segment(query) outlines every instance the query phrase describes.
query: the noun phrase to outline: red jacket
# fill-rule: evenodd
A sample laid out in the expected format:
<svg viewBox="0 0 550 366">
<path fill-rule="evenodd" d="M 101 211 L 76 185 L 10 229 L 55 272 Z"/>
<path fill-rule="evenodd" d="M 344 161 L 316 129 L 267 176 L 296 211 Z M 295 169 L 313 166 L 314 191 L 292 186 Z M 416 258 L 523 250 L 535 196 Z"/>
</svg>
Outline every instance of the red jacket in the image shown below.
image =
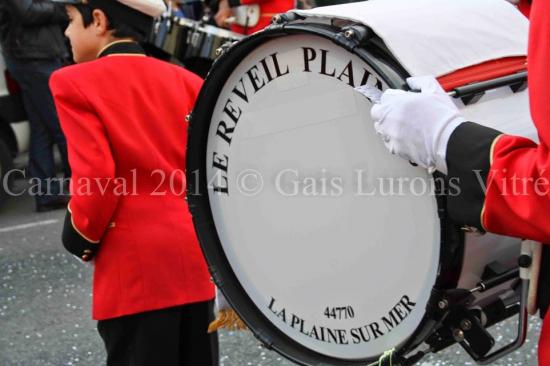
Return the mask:
<svg viewBox="0 0 550 366">
<path fill-rule="evenodd" d="M 202 83 L 199 77 L 179 67 L 145 56 L 136 43 L 119 43 L 111 46 L 97 60 L 63 68 L 52 75 L 50 83 L 63 130 L 67 138 L 69 159 L 72 171 L 70 210 L 72 214 L 72 229 L 93 246 L 100 245 L 95 260 L 93 291 L 93 318 L 99 320 L 190 303 L 209 300 L 214 297 L 214 289 L 195 234 L 191 218 L 183 193 L 185 189 L 184 170 L 187 129 L 186 115 L 190 112 Z"/>
<path fill-rule="evenodd" d="M 271 19 L 275 14 L 284 13 L 294 8 L 295 8 L 295 0 L 229 0 L 230 6 L 246 5 L 259 4 L 260 8 L 260 18 L 258 24 L 253 27 L 245 29 L 244 27 L 237 25 L 232 25 L 231 30 L 235 32 L 248 35 L 263 29 L 271 23 Z"/>
</svg>

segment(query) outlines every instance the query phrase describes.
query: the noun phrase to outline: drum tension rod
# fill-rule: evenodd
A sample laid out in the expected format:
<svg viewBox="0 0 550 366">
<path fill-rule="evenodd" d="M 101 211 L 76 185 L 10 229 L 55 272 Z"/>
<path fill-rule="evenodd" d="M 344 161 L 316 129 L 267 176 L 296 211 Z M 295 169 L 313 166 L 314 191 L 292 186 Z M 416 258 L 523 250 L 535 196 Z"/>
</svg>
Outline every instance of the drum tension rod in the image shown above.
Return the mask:
<svg viewBox="0 0 550 366">
<path fill-rule="evenodd" d="M 483 96 L 486 91 L 505 86 L 509 86 L 514 93 L 522 91 L 527 87 L 527 71 L 523 71 L 518 73 L 490 80 L 470 84 L 456 88 L 449 92 L 448 95 L 454 98 L 461 98 L 465 105 L 471 104 L 476 102 Z"/>
<path fill-rule="evenodd" d="M 485 281 L 480 281 L 476 286 L 476 287 L 470 290 L 470 293 L 481 292 L 488 290 L 504 283 L 515 278 L 518 278 L 520 270 L 518 268 L 514 268 L 502 274 Z"/>
<path fill-rule="evenodd" d="M 303 20 L 306 18 L 302 16 L 293 12 L 294 11 L 288 11 L 287 13 L 274 15 L 270 22 L 274 25 L 282 25 L 299 20 Z"/>
<path fill-rule="evenodd" d="M 355 24 L 343 27 L 341 33 L 346 40 L 355 42 L 359 45 L 366 43 L 370 39 L 372 35 L 371 29 L 361 24 Z"/>
</svg>

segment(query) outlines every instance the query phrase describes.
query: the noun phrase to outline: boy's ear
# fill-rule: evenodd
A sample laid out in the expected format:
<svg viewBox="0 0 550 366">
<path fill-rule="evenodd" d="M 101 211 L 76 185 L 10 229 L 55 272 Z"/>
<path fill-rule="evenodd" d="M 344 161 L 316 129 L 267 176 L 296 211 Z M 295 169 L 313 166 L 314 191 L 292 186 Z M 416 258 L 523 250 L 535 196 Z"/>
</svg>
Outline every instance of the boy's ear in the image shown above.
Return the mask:
<svg viewBox="0 0 550 366">
<path fill-rule="evenodd" d="M 107 17 L 103 11 L 99 9 L 94 9 L 92 13 L 92 22 L 91 26 L 95 29 L 97 34 L 99 35 L 103 35 L 108 32 L 109 28 L 109 22 Z"/>
</svg>

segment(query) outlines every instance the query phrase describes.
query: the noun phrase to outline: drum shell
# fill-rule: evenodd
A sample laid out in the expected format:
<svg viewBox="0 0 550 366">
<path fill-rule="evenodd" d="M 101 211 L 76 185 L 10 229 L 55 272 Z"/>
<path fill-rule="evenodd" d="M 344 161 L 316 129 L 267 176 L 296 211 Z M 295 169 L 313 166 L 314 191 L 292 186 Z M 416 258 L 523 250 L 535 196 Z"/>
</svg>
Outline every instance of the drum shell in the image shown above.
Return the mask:
<svg viewBox="0 0 550 366">
<path fill-rule="evenodd" d="M 216 233 L 207 228 L 213 226 L 212 214 L 205 203 L 206 198 L 189 196 L 190 206 L 205 255 L 211 267 L 214 278 L 235 308 L 260 339 L 287 357 L 305 365 L 316 365 L 322 362 L 335 365 L 358 365 L 373 360 L 337 360 L 325 357 L 309 350 L 301 350 L 298 356 L 286 335 L 275 329 L 266 330 L 261 324 L 266 323 L 260 314 L 253 314 L 254 305 L 250 299 L 241 295 L 245 292 L 232 272 L 227 270 L 229 263 L 223 256 L 223 250 L 215 249 L 209 244 L 220 241 Z M 225 81 L 225 77 L 238 65 L 240 60 L 268 38 L 292 34 L 310 34 L 335 41 L 337 37 L 333 28 L 316 24 L 301 24 L 299 25 L 287 25 L 284 30 L 275 29 L 256 35 L 238 44 L 218 60 L 208 77 L 191 120 L 190 137 L 187 166 L 189 170 L 200 169 L 204 163 L 204 146 L 208 133 L 204 121 L 209 121 L 213 107 L 216 102 L 214 95 L 219 92 Z M 456 287 L 458 283 L 465 286 L 471 286 L 476 281 L 472 278 L 466 279 L 465 275 L 473 273 L 479 278 L 485 263 L 467 265 L 463 266 L 463 254 L 468 248 L 476 252 L 484 245 L 480 240 L 472 240 L 469 233 L 465 244 L 459 228 L 444 220 L 442 224 L 441 272 L 445 274 L 452 274 L 447 278 L 438 278 L 436 286 L 442 290 Z M 374 69 L 389 87 L 402 88 L 408 75 L 395 60 L 380 57 L 388 51 L 375 46 L 359 48 L 349 44 L 336 42 L 344 49 L 353 52 Z M 403 349 L 412 348 L 426 338 L 434 324 L 427 314 L 414 339 L 403 345 Z M 199 180 L 188 178 L 190 192 L 202 191 L 206 184 L 206 178 L 201 174 Z M 516 246 L 515 241 L 510 246 Z"/>
<path fill-rule="evenodd" d="M 364 365 L 364 363 L 375 359 L 348 360 L 336 359 L 305 349 L 297 351 L 292 341 L 283 333 L 276 329 L 265 329 L 266 319 L 260 314 L 256 313 L 255 306 L 250 298 L 241 295 L 245 292 L 233 273 L 227 260 L 223 255 L 223 250 L 216 250 L 208 243 L 219 242 L 216 232 L 206 228 L 214 225 L 212 214 L 204 203 L 209 200 L 205 195 L 197 196 L 188 195 L 190 207 L 205 256 L 209 264 L 214 279 L 218 284 L 232 305 L 242 317 L 260 340 L 288 358 L 305 365 L 316 365 L 324 363 L 334 365 Z M 283 32 L 271 31 L 260 32 L 247 38 L 245 42 L 239 42 L 217 60 L 207 77 L 204 88 L 198 98 L 191 120 L 187 160 L 188 172 L 195 169 L 200 174 L 189 180 L 188 191 L 193 192 L 203 191 L 207 184 L 207 180 L 204 175 L 203 164 L 200 160 L 204 156 L 202 151 L 208 135 L 208 123 L 203 122 L 210 120 L 212 109 L 216 103 L 216 96 L 225 82 L 226 78 L 246 55 L 266 40 L 278 35 L 311 33 L 312 29 L 317 36 L 332 40 L 335 34 L 331 27 L 312 25 L 310 29 L 306 26 L 287 27 Z M 400 68 L 394 66 L 392 62 L 376 56 L 366 49 L 361 49 L 362 58 L 383 77 L 385 82 L 391 87 L 400 88 L 403 84 L 405 76 Z"/>
</svg>

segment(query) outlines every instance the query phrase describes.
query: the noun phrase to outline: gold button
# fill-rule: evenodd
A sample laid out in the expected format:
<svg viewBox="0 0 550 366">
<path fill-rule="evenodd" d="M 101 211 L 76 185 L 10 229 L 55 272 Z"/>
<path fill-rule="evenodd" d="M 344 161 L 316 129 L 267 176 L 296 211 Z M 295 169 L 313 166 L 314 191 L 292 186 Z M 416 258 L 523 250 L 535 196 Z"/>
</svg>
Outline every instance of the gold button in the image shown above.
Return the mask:
<svg viewBox="0 0 550 366">
<path fill-rule="evenodd" d="M 465 232 L 473 233 L 478 231 L 477 228 L 470 226 L 463 226 L 461 229 Z"/>
<path fill-rule="evenodd" d="M 81 258 L 84 261 L 90 261 L 92 258 L 92 251 L 88 249 L 86 249 L 85 251 L 84 249 L 84 253 Z"/>
</svg>

